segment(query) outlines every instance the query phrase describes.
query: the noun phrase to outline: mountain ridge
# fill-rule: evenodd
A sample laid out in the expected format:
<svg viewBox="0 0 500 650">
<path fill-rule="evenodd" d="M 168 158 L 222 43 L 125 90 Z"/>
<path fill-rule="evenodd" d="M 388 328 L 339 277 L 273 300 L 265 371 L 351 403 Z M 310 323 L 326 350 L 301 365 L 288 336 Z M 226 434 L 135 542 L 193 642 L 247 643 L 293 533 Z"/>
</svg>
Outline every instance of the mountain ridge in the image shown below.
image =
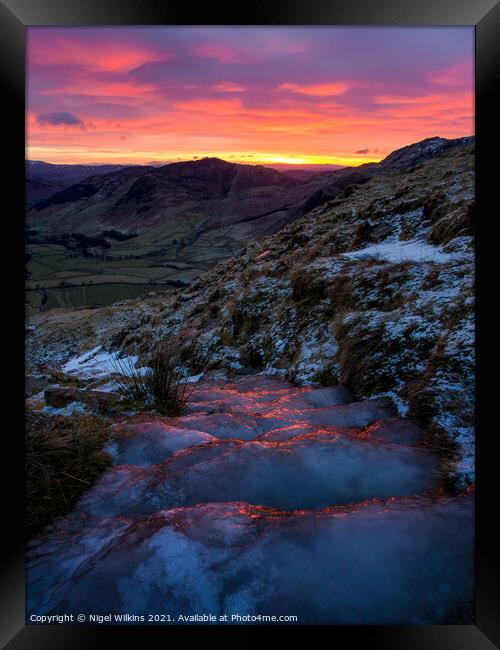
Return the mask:
<svg viewBox="0 0 500 650">
<path fill-rule="evenodd" d="M 467 136 L 462 138 L 448 139 L 434 136 L 398 149 L 392 152 L 378 163 L 365 163 L 355 167 L 346 167 L 330 172 L 323 172 L 323 174 L 336 174 L 340 171 L 347 173 L 377 169 L 401 169 L 412 164 L 417 164 L 450 148 L 469 144 L 474 141 L 474 136 Z M 256 165 L 230 162 L 218 157 L 207 157 L 188 161 L 174 162 L 159 166 L 145 165 L 118 165 L 118 169 L 103 173 L 112 173 L 126 169 L 134 169 L 154 174 L 159 173 L 171 175 L 175 175 L 175 171 L 188 170 L 187 177 L 196 170 L 203 169 L 209 173 L 215 170 L 253 170 L 258 173 L 263 173 L 274 179 L 279 184 L 289 182 L 281 177 L 286 175 L 279 171 L 261 164 Z M 27 161 L 27 163 L 34 163 L 58 167 L 69 167 L 66 165 L 54 165 L 40 161 Z M 92 166 L 78 165 L 77 167 L 94 169 L 100 166 Z M 102 169 L 109 167 L 114 165 L 102 165 Z M 89 175 L 87 182 L 93 177 Z M 41 209 L 34 205 L 35 209 Z M 182 172 L 179 176 L 183 176 Z"/>
</svg>

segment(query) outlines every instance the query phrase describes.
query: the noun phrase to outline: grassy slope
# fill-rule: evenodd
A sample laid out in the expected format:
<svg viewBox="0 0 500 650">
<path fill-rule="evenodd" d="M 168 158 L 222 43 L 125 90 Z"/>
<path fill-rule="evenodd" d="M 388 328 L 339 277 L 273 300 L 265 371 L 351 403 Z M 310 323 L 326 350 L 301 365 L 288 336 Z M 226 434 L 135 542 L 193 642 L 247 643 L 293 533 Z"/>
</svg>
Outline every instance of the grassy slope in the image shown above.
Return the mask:
<svg viewBox="0 0 500 650">
<path fill-rule="evenodd" d="M 110 462 L 110 456 L 102 449 L 109 436 L 109 426 L 101 419 L 93 416 L 61 417 L 52 418 L 45 416 L 30 414 L 27 419 L 26 426 L 25 479 L 25 524 L 27 537 L 31 538 L 39 532 L 56 517 L 70 512 L 81 493 L 90 487 Z"/>
</svg>

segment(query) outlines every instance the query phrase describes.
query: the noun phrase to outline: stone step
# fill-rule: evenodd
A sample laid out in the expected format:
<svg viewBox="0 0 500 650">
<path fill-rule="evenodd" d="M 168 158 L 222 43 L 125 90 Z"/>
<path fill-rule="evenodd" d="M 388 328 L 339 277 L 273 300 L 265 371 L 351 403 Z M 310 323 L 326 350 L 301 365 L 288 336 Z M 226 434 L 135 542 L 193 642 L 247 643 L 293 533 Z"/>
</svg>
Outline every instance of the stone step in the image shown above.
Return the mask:
<svg viewBox="0 0 500 650">
<path fill-rule="evenodd" d="M 121 465 L 108 470 L 83 497 L 78 505 L 80 510 L 96 514 L 146 514 L 168 507 L 192 505 L 206 501 L 241 501 L 284 509 L 315 508 L 355 502 L 370 498 L 419 493 L 438 487 L 440 457 L 426 449 L 349 436 L 322 430 L 315 433 L 297 437 L 283 442 L 219 440 L 201 444 L 196 440 L 193 446 L 175 454 L 164 462 L 144 468 L 138 467 L 141 459 L 150 456 L 141 443 L 130 437 L 132 447 L 122 446 L 124 458 L 131 458 L 132 452 L 139 453 L 139 461 L 131 465 Z"/>
<path fill-rule="evenodd" d="M 179 614 L 275 615 L 298 614 L 298 623 L 331 624 L 422 624 L 463 622 L 473 598 L 473 497 L 439 498 L 440 457 L 424 444 L 422 431 L 411 421 L 396 417 L 391 401 L 383 398 L 356 402 L 345 388 L 296 387 L 269 377 L 250 376 L 229 383 L 205 382 L 194 387 L 188 412 L 180 418 L 167 418 L 149 414 L 121 417 L 113 424 L 113 438 L 108 447 L 114 463 L 82 497 L 69 517 L 59 518 L 28 550 L 28 612 L 40 614 L 56 612 L 166 614 L 175 622 Z"/>
<path fill-rule="evenodd" d="M 315 512 L 289 513 L 241 503 L 207 503 L 185 508 L 167 509 L 145 517 L 73 518 L 61 520 L 50 536 L 30 548 L 27 569 L 27 615 L 60 612 L 98 613 L 131 612 L 137 614 L 160 613 L 176 617 L 181 614 L 298 615 L 298 624 L 452 624 L 467 621 L 467 606 L 473 602 L 474 576 L 474 532 L 473 497 L 433 499 L 421 497 L 396 498 Z"/>
</svg>

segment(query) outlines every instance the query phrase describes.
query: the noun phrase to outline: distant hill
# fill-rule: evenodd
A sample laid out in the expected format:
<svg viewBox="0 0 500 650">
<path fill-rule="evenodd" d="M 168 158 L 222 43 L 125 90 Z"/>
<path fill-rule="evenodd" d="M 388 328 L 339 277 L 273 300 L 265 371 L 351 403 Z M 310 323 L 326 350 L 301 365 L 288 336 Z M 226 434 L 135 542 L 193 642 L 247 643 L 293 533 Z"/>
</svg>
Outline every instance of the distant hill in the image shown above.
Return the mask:
<svg viewBox="0 0 500 650">
<path fill-rule="evenodd" d="M 285 169 L 280 172 L 290 178 L 292 178 L 301 182 L 305 182 L 309 180 L 313 176 L 323 173 L 325 174 L 333 170 L 319 170 L 297 169 L 293 169 L 289 170 Z"/>
<path fill-rule="evenodd" d="M 27 203 L 28 207 L 41 200 L 71 185 L 79 182 L 91 175 L 95 175 L 107 173 L 123 168 L 123 165 L 84 165 L 62 164 L 53 164 L 40 161 L 36 161 L 26 160 L 26 185 Z"/>
</svg>

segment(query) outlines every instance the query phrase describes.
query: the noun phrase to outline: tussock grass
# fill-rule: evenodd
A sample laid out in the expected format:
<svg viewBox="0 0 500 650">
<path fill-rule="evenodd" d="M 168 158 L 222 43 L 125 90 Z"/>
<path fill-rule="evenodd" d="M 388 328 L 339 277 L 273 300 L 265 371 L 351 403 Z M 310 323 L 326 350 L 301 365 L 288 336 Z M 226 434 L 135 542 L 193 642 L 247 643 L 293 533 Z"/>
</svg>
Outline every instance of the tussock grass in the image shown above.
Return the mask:
<svg viewBox="0 0 500 650">
<path fill-rule="evenodd" d="M 204 372 L 207 370 L 210 364 L 210 356 L 209 352 L 194 340 L 190 340 L 180 348 L 179 359 L 189 367 L 190 371 L 196 374 Z"/>
<path fill-rule="evenodd" d="M 27 539 L 32 538 L 57 517 L 69 513 L 81 493 L 91 487 L 101 473 L 110 462 L 110 456 L 102 449 L 109 436 L 109 426 L 102 418 L 91 416 L 49 417 L 29 412 L 26 417 L 25 486 L 25 530 Z"/>
<path fill-rule="evenodd" d="M 184 371 L 180 366 L 177 347 L 173 343 L 166 342 L 159 345 L 149 362 L 151 370 L 145 377 L 146 386 L 155 406 L 160 413 L 170 416 L 178 416 L 184 411 L 192 390 Z"/>
<path fill-rule="evenodd" d="M 352 309 L 354 300 L 354 287 L 352 277 L 347 274 L 338 273 L 331 278 L 328 289 L 327 294 L 332 304 L 334 311 L 338 316 Z"/>
<path fill-rule="evenodd" d="M 316 372 L 313 378 L 313 382 L 318 384 L 322 386 L 338 386 L 339 383 L 335 367 L 328 366 Z"/>
<path fill-rule="evenodd" d="M 351 388 L 355 394 L 361 396 L 385 391 L 393 387 L 394 380 L 380 372 L 381 360 L 386 350 L 382 327 L 371 329 L 360 327 L 360 323 L 345 322 L 339 318 L 333 325 L 334 333 L 339 345 L 337 357 L 340 368 L 340 379 L 342 384 Z"/>
<path fill-rule="evenodd" d="M 117 358 L 110 362 L 109 365 L 112 371 L 114 380 L 118 387 L 118 391 L 127 403 L 142 403 L 147 401 L 148 397 L 148 387 L 142 369 L 138 368 L 129 356 L 125 358 Z M 103 370 L 108 370 L 104 365 Z"/>
<path fill-rule="evenodd" d="M 182 352 L 176 343 L 172 341 L 167 341 L 159 344 L 146 362 L 147 369 L 145 373 L 143 368 L 137 368 L 131 358 L 115 359 L 112 365 L 113 377 L 118 385 L 118 391 L 126 402 L 142 410 L 153 407 L 161 414 L 169 416 L 178 416 L 184 411 L 191 392 L 190 385 L 184 369 L 179 362 Z"/>
<path fill-rule="evenodd" d="M 431 243 L 445 245 L 457 237 L 464 236 L 473 236 L 475 227 L 475 209 L 474 202 L 457 206 L 447 214 L 433 224 L 430 239 Z"/>
<path fill-rule="evenodd" d="M 320 275 L 303 266 L 301 266 L 289 272 L 289 279 L 291 283 L 293 292 L 293 299 L 297 302 L 307 301 L 312 302 L 317 302 L 325 297 L 326 283 Z"/>
<path fill-rule="evenodd" d="M 50 370 L 50 375 L 53 381 L 61 385 L 74 387 L 77 388 L 81 387 L 84 383 L 78 378 L 70 375 L 56 370 Z"/>
<path fill-rule="evenodd" d="M 241 307 L 246 303 L 241 302 L 239 303 L 234 303 L 230 307 L 230 314 L 232 329 L 231 335 L 234 339 L 236 341 L 241 344 L 245 343 L 253 334 L 257 332 L 265 320 L 265 314 L 253 314 Z M 249 300 L 248 296 L 245 296 L 245 300 Z M 255 297 L 254 301 L 258 299 Z"/>
</svg>

